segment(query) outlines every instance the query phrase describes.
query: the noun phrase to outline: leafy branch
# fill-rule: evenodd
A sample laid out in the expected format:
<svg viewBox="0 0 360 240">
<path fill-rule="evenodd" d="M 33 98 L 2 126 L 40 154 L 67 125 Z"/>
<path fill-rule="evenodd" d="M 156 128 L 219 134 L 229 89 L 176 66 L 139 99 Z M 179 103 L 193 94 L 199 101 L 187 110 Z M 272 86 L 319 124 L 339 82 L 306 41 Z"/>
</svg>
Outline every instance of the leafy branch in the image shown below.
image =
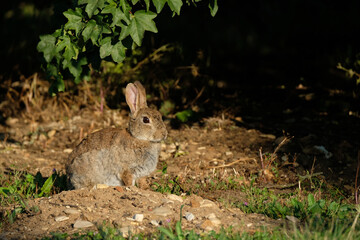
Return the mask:
<svg viewBox="0 0 360 240">
<path fill-rule="evenodd" d="M 127 49 L 132 49 L 141 45 L 146 31 L 157 33 L 158 31 L 154 20 L 167 4 L 174 15 L 180 15 L 183 4 L 183 0 L 78 0 L 75 9 L 69 9 L 63 13 L 68 22 L 51 34 L 40 36 L 40 41 L 37 46 L 37 50 L 42 53 L 46 63 L 44 68 L 48 77 L 52 82 L 49 92 L 54 94 L 65 90 L 64 75 L 72 75 L 76 84 L 84 80 L 88 80 L 90 76 L 90 67 L 95 70 L 100 70 L 100 64 L 101 60 L 112 61 L 119 63 L 125 60 Z M 214 17 L 218 10 L 217 0 L 209 0 L 210 14 Z M 188 5 L 192 4 L 195 5 L 202 0 L 185 0 Z"/>
</svg>

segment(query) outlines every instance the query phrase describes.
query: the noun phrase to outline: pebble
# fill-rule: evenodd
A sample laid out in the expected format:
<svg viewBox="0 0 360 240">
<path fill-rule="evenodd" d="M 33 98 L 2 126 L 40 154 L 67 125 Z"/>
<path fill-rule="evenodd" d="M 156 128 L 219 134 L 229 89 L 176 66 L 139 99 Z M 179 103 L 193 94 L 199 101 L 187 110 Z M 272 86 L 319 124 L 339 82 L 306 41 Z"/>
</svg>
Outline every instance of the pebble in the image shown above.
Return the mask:
<svg viewBox="0 0 360 240">
<path fill-rule="evenodd" d="M 96 184 L 96 189 L 104 189 L 109 188 L 109 186 L 105 184 Z"/>
<path fill-rule="evenodd" d="M 47 134 L 48 137 L 51 138 L 56 134 L 56 130 L 52 129 L 54 130 L 50 130 Z"/>
<path fill-rule="evenodd" d="M 214 226 L 212 222 L 210 220 L 206 220 L 200 225 L 200 229 L 201 228 L 205 230 L 209 231 L 213 230 Z"/>
<path fill-rule="evenodd" d="M 66 153 L 70 153 L 74 150 L 67 148 L 69 149 L 64 149 L 63 152 Z"/>
<path fill-rule="evenodd" d="M 81 228 L 85 228 L 94 226 L 94 224 L 88 221 L 81 220 L 77 220 L 74 224 L 73 227 L 78 229 Z"/>
<path fill-rule="evenodd" d="M 205 199 L 201 202 L 201 207 L 207 207 L 211 208 L 212 207 L 216 207 L 216 204 L 213 202 L 209 200 Z"/>
<path fill-rule="evenodd" d="M 301 221 L 299 219 L 293 216 L 286 216 L 286 219 L 293 223 L 297 224 Z"/>
<path fill-rule="evenodd" d="M 155 220 L 151 220 L 150 223 L 154 226 L 159 226 L 159 222 Z"/>
<path fill-rule="evenodd" d="M 276 138 L 276 136 L 271 134 L 260 134 L 260 137 L 265 138 L 272 139 L 270 140 L 275 140 Z"/>
<path fill-rule="evenodd" d="M 208 215 L 208 219 L 212 222 L 213 225 L 218 226 L 222 223 L 221 222 L 216 216 L 214 213 L 212 213 Z"/>
<path fill-rule="evenodd" d="M 187 221 L 191 221 L 195 219 L 195 217 L 192 213 L 188 212 L 185 214 L 185 218 Z"/>
<path fill-rule="evenodd" d="M 80 211 L 79 210 L 68 208 L 70 209 L 65 209 L 64 212 L 65 213 L 70 215 L 75 214 L 80 214 Z"/>
<path fill-rule="evenodd" d="M 130 226 L 124 226 L 126 227 L 122 227 L 119 229 L 122 234 L 123 237 L 125 238 L 129 237 L 129 232 L 133 231 L 132 230 L 132 227 Z"/>
<path fill-rule="evenodd" d="M 65 216 L 57 216 L 59 217 L 55 217 L 55 221 L 58 222 L 64 221 L 69 219 L 69 217 Z"/>
<path fill-rule="evenodd" d="M 171 194 L 166 197 L 170 200 L 181 202 L 183 202 L 183 198 L 179 196 L 174 194 Z"/>
<path fill-rule="evenodd" d="M 133 217 L 134 220 L 138 222 L 142 222 L 144 218 L 144 215 L 142 214 L 135 214 Z"/>
<path fill-rule="evenodd" d="M 152 212 L 152 214 L 160 216 L 166 216 L 172 214 L 172 212 L 169 208 L 165 207 L 157 207 L 159 208 L 155 208 Z"/>
<path fill-rule="evenodd" d="M 119 186 L 116 186 L 115 189 L 119 192 L 124 192 L 124 191 L 123 187 Z"/>
<path fill-rule="evenodd" d="M 47 140 L 47 137 L 45 135 L 41 134 L 39 136 L 39 141 L 43 141 L 42 142 Z"/>
</svg>

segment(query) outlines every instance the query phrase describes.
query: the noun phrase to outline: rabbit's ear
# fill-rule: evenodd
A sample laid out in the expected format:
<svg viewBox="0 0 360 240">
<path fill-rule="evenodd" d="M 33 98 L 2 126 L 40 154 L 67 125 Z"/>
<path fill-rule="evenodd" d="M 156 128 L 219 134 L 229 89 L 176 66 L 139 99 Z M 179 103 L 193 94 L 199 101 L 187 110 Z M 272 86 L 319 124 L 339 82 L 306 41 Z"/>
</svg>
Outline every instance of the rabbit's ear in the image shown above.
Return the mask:
<svg viewBox="0 0 360 240">
<path fill-rule="evenodd" d="M 133 83 L 129 83 L 126 87 L 125 93 L 126 101 L 130 109 L 131 113 L 136 115 L 137 111 L 139 110 L 139 106 L 138 99 L 139 92 L 137 88 Z"/>
<path fill-rule="evenodd" d="M 139 94 L 138 93 L 139 103 L 139 107 L 142 108 L 147 107 L 146 97 L 146 93 L 145 89 L 142 84 L 138 81 L 137 81 L 133 84 L 137 87 Z"/>
</svg>

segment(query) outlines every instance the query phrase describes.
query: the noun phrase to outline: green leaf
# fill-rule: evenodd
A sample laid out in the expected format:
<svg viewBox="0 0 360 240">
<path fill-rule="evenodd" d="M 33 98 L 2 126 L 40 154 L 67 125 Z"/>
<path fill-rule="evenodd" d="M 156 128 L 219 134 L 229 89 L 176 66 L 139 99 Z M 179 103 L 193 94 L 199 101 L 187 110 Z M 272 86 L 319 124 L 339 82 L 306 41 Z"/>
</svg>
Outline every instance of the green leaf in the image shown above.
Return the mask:
<svg viewBox="0 0 360 240">
<path fill-rule="evenodd" d="M 69 36 L 64 36 L 61 42 L 59 42 L 56 50 L 58 51 L 56 52 L 61 52 L 65 47 L 65 50 L 63 56 L 67 61 L 70 61 L 72 59 L 77 59 L 79 52 L 79 51 L 75 44 L 71 42 L 71 40 Z"/>
<path fill-rule="evenodd" d="M 114 61 L 118 63 L 123 61 L 125 58 L 125 51 L 126 49 L 121 42 L 120 40 L 119 42 L 115 44 L 112 48 L 111 53 L 111 55 Z"/>
<path fill-rule="evenodd" d="M 189 118 L 193 117 L 194 113 L 191 109 L 187 109 L 189 110 L 185 110 L 181 112 L 178 112 L 174 115 L 182 122 L 186 122 L 190 119 Z"/>
<path fill-rule="evenodd" d="M 45 194 L 49 194 L 52 188 L 55 181 L 54 177 L 53 176 L 52 174 L 45 182 L 41 189 L 41 191 L 39 195 L 39 197 L 41 197 Z"/>
<path fill-rule="evenodd" d="M 82 79 L 81 78 L 81 77 L 83 70 L 82 66 L 88 64 L 87 59 L 86 57 L 82 57 L 77 61 L 72 60 L 70 61 L 65 60 L 63 61 L 63 65 L 64 69 L 67 68 L 68 68 L 70 72 L 75 78 L 74 80 L 76 84 L 80 83 Z"/>
<path fill-rule="evenodd" d="M 82 21 L 83 16 L 82 15 L 82 11 L 80 8 L 76 8 L 75 11 L 71 9 L 68 10 L 63 13 L 66 18 L 68 18 L 68 22 L 65 25 L 65 29 L 71 30 L 75 30 L 75 34 L 78 35 L 78 34 L 82 29 L 84 25 L 84 24 Z"/>
<path fill-rule="evenodd" d="M 95 20 L 90 20 L 86 25 L 86 26 L 82 34 L 86 43 L 90 38 L 93 44 L 93 45 L 97 45 L 97 41 L 100 36 L 102 32 L 102 26 L 98 25 Z"/>
<path fill-rule="evenodd" d="M 101 41 L 100 53 L 100 57 L 103 58 L 104 58 L 110 55 L 114 61 L 118 63 L 123 61 L 125 58 L 125 52 L 126 48 L 123 45 L 121 41 L 118 42 L 114 45 L 111 44 L 111 37 L 107 37 Z"/>
<path fill-rule="evenodd" d="M 85 8 L 85 11 L 88 15 L 90 19 L 98 9 L 102 9 L 104 8 L 104 4 L 105 0 L 79 0 L 78 3 L 80 5 L 87 4 Z"/>
<path fill-rule="evenodd" d="M 181 227 L 181 221 L 177 221 L 175 226 L 175 230 L 177 235 L 177 239 L 180 240 L 184 239 L 184 235 Z"/>
<path fill-rule="evenodd" d="M 127 1 L 128 0 L 120 0 L 120 5 L 122 9 L 122 11 L 125 13 L 129 13 L 130 15 L 129 11 L 130 12 L 132 8 L 131 7 Z"/>
<path fill-rule="evenodd" d="M 156 9 L 157 13 L 160 13 L 164 6 L 167 0 L 152 0 L 153 3 Z"/>
<path fill-rule="evenodd" d="M 131 0 L 132 4 L 134 5 L 140 0 Z"/>
<path fill-rule="evenodd" d="M 309 194 L 308 197 L 308 206 L 310 207 L 316 204 L 315 199 L 313 194 Z"/>
<path fill-rule="evenodd" d="M 56 49 L 56 44 L 55 46 L 56 39 L 54 36 L 50 35 L 44 35 L 40 36 L 40 41 L 37 46 L 37 50 L 40 52 L 42 52 L 45 59 L 48 64 L 56 55 L 57 57 L 58 53 Z"/>
<path fill-rule="evenodd" d="M 112 21 L 113 21 L 110 26 L 118 26 L 122 27 L 124 24 L 121 22 L 122 20 L 128 24 L 130 23 L 130 19 L 122 12 L 120 8 L 117 7 L 112 5 L 109 5 L 105 7 L 102 12 L 103 13 L 105 14 L 108 13 L 112 14 L 113 18 Z"/>
<path fill-rule="evenodd" d="M 214 17 L 216 14 L 218 10 L 218 7 L 217 0 L 210 0 L 209 5 L 210 12 L 212 17 Z"/>
<path fill-rule="evenodd" d="M 340 206 L 340 204 L 334 201 L 332 202 L 331 202 L 328 208 L 328 214 L 333 215 L 335 215 L 337 213 Z"/>
<path fill-rule="evenodd" d="M 59 75 L 58 69 L 57 66 L 56 66 L 52 64 L 47 64 L 46 71 L 47 76 L 46 76 L 49 80 L 52 77 L 56 78 L 54 79 L 60 78 Z"/>
<path fill-rule="evenodd" d="M 111 39 L 111 37 L 107 37 L 103 39 L 102 40 L 100 43 L 101 46 L 99 52 L 100 50 L 100 56 L 102 59 L 110 55 L 112 50 Z"/>
<path fill-rule="evenodd" d="M 144 0 L 146 7 L 146 11 L 149 11 L 150 5 L 150 0 Z"/>
<path fill-rule="evenodd" d="M 169 6 L 172 11 L 178 13 L 176 14 L 180 15 L 180 11 L 183 4 L 182 0 L 167 0 L 167 2 Z"/>
<path fill-rule="evenodd" d="M 55 96 L 57 92 L 61 92 L 65 91 L 65 86 L 64 82 L 62 78 L 62 75 L 58 75 L 59 77 L 52 82 L 50 87 L 49 88 L 49 93 L 53 96 Z"/>
<path fill-rule="evenodd" d="M 124 39 L 128 36 L 130 35 L 130 27 L 128 26 L 123 26 L 121 29 L 120 35 L 119 36 L 119 40 L 123 40 Z"/>
<path fill-rule="evenodd" d="M 169 100 L 165 100 L 164 103 L 163 101 L 159 110 L 162 114 L 162 115 L 166 116 L 172 112 L 175 108 L 175 104 L 171 101 Z"/>
<path fill-rule="evenodd" d="M 177 236 L 176 238 L 175 234 L 172 233 L 172 231 L 166 228 L 162 227 L 160 227 L 159 230 L 161 232 L 165 235 L 170 239 L 177 239 Z"/>
<path fill-rule="evenodd" d="M 157 16 L 155 13 L 151 12 L 147 12 L 143 10 L 136 11 L 129 26 L 130 35 L 134 41 L 138 46 L 141 46 L 142 40 L 143 39 L 145 30 L 157 33 L 157 29 L 155 23 L 152 19 L 153 19 Z"/>
</svg>

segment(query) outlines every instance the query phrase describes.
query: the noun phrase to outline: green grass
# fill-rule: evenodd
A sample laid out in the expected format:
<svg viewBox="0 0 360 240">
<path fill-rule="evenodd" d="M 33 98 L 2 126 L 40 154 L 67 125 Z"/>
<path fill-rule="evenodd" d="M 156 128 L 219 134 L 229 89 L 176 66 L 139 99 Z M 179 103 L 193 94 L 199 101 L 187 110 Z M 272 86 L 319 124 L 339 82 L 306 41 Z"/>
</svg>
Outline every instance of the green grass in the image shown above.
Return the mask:
<svg viewBox="0 0 360 240">
<path fill-rule="evenodd" d="M 241 192 L 244 196 L 244 200 L 232 199 L 220 199 L 225 205 L 239 208 L 246 213 L 254 213 L 263 214 L 273 219 L 284 218 L 287 216 L 293 216 L 301 220 L 319 215 L 325 218 L 331 218 L 335 216 L 342 219 L 354 217 L 356 213 L 355 206 L 351 204 L 338 189 L 328 186 L 321 180 L 315 177 L 306 179 L 303 183 L 303 190 L 295 189 L 289 193 L 275 193 L 267 188 L 262 188 L 255 185 L 256 177 L 253 177 L 249 184 L 239 184 L 243 182 L 241 178 L 232 176 L 226 178 L 214 177 L 210 177 L 201 183 L 195 183 L 190 179 L 181 182 L 178 177 L 172 177 L 166 174 L 166 165 L 162 171 L 163 175 L 157 181 L 152 184 L 152 189 L 162 193 L 179 194 L 196 194 L 200 192 L 212 192 L 218 190 L 233 190 Z"/>
<path fill-rule="evenodd" d="M 287 216 L 294 216 L 301 220 L 317 215 L 327 218 L 336 216 L 339 218 L 343 219 L 356 214 L 355 207 L 356 206 L 337 200 L 316 199 L 313 193 L 306 194 L 305 192 L 301 193 L 296 191 L 292 193 L 284 194 L 275 194 L 271 191 L 265 188 L 261 189 L 256 187 L 251 186 L 249 187 L 243 187 L 242 191 L 245 192 L 247 200 L 243 202 L 233 202 L 232 205 L 239 208 L 246 213 L 259 213 L 275 219 L 280 218 L 284 218 Z"/>
<path fill-rule="evenodd" d="M 335 218 L 329 223 L 320 222 L 315 218 L 299 227 L 294 226 L 273 230 L 262 229 L 253 233 L 234 231 L 233 228 L 223 229 L 217 232 L 213 231 L 206 233 L 197 233 L 193 230 L 182 230 L 181 221 L 176 222 L 175 226 L 169 227 L 159 227 L 158 230 L 153 233 L 143 234 L 136 234 L 126 233 L 126 238 L 120 230 L 111 226 L 104 224 L 98 227 L 97 231 L 89 231 L 85 233 L 69 235 L 65 233 L 52 233 L 52 237 L 45 237 L 41 239 L 45 240 L 56 239 L 56 240 L 67 239 L 101 240 L 104 239 L 159 239 L 184 240 L 209 239 L 238 240 L 242 239 L 247 240 L 258 240 L 262 239 L 266 240 L 289 239 L 301 240 L 316 239 L 314 240 L 360 239 L 360 230 L 357 224 L 359 212 L 356 217 L 345 222 L 340 222 Z"/>
<path fill-rule="evenodd" d="M 35 207 L 29 208 L 26 201 L 33 198 L 46 197 L 59 192 L 65 189 L 66 182 L 65 175 L 60 175 L 54 170 L 51 176 L 45 179 L 39 172 L 35 175 L 30 174 L 22 171 L 18 171 L 14 170 L 0 176 L 0 206 L 6 208 L 0 213 L 1 223 L 0 228 L 4 222 L 14 223 L 17 214 L 25 212 L 35 212 L 39 210 Z"/>
<path fill-rule="evenodd" d="M 196 191 L 231 190 L 242 192 L 245 196 L 244 201 L 228 199 L 226 205 L 239 208 L 246 213 L 259 213 L 275 219 L 282 218 L 286 220 L 286 216 L 295 216 L 300 222 L 296 225 L 287 220 L 288 226 L 280 229 L 272 230 L 263 229 L 254 233 L 244 232 L 234 232 L 232 228 L 222 230 L 218 232 L 198 233 L 193 230 L 182 230 L 181 221 L 172 226 L 159 228 L 154 233 L 129 235 L 128 239 L 254 239 L 360 239 L 360 229 L 358 222 L 360 207 L 347 203 L 347 199 L 337 189 L 329 187 L 313 178 L 308 190 L 295 191 L 288 193 L 276 193 L 265 188 L 260 188 L 255 185 L 255 178 L 253 178 L 249 185 L 240 184 L 241 180 L 233 177 L 229 177 L 225 179 L 217 178 L 210 178 L 197 186 L 193 182 L 182 183 L 177 176 L 173 178 L 166 174 L 166 165 L 163 170 L 163 176 L 152 185 L 153 190 L 166 193 L 180 194 L 184 193 L 191 194 Z M 57 193 L 65 189 L 65 175 L 59 175 L 55 170 L 49 178 L 45 178 L 39 173 L 35 175 L 18 171 L 13 171 L 6 174 L 0 175 L 0 205 L 9 209 L 1 212 L 2 222 L 14 223 L 18 213 L 39 211 L 35 206 L 31 210 L 26 203 L 28 199 L 47 196 Z M 105 224 L 98 227 L 97 231 L 91 231 L 69 235 L 65 233 L 53 233 L 51 237 L 46 237 L 42 239 L 125 239 L 123 233 L 117 228 Z M 189 190 L 186 186 L 193 186 Z"/>
</svg>

